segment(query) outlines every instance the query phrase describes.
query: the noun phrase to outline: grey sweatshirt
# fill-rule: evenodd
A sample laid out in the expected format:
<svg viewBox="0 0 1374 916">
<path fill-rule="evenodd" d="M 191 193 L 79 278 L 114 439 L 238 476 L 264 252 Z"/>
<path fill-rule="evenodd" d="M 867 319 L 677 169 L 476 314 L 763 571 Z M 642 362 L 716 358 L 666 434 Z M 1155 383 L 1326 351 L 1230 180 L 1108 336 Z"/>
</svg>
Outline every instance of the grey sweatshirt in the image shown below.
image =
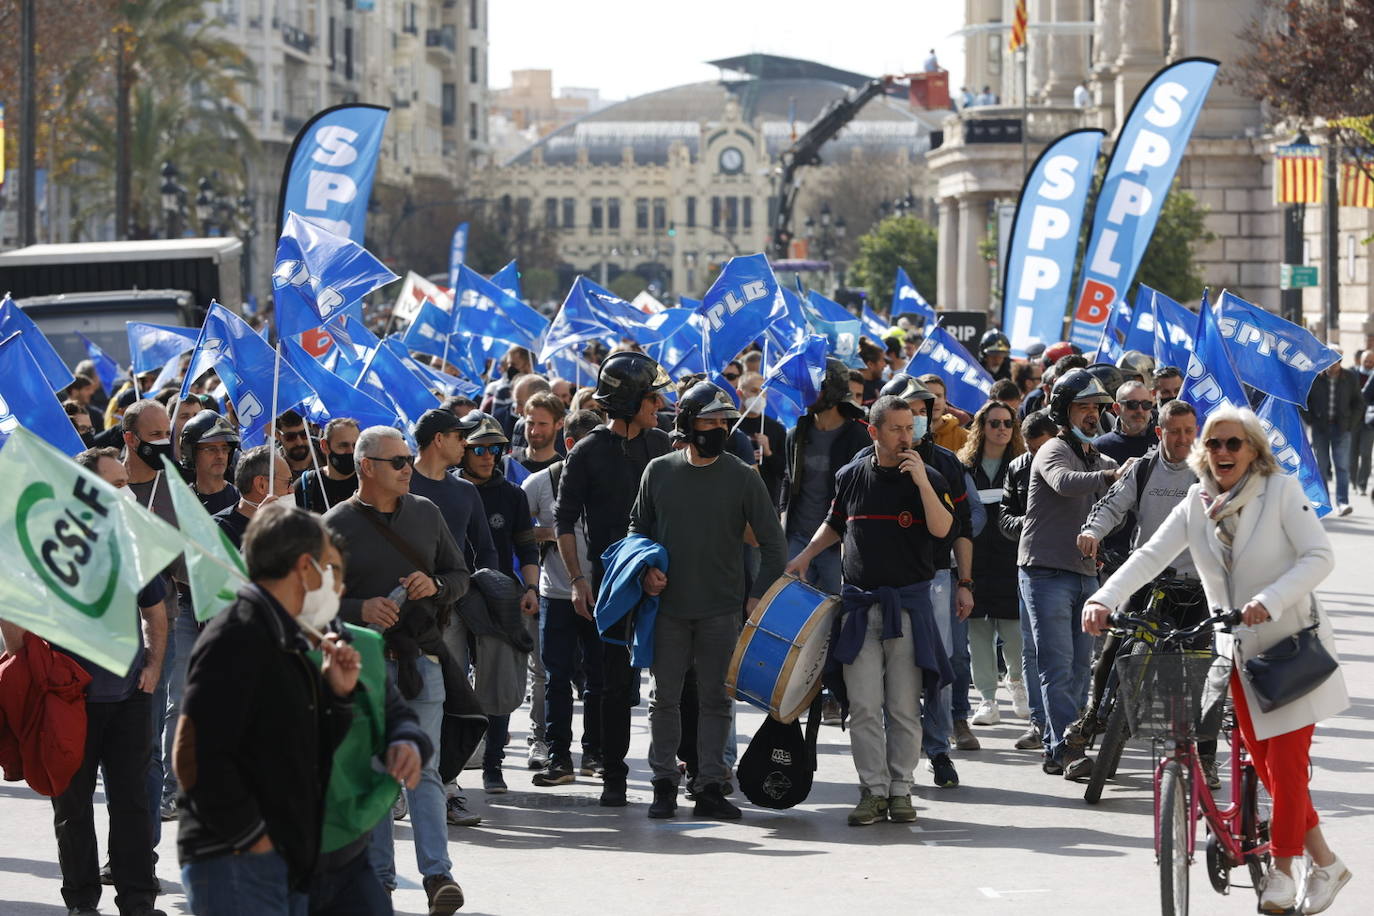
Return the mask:
<svg viewBox="0 0 1374 916">
<path fill-rule="evenodd" d="M 1019 566 L 1039 566 L 1097 576 L 1096 560 L 1083 556 L 1076 543 L 1077 536 L 1095 502 L 1105 494 L 1111 482 L 1105 472 L 1116 469 L 1117 463 L 1110 458 L 1095 451 L 1088 452 L 1089 462 L 1085 462 L 1061 436 L 1043 444 L 1033 459 L 1027 498 L 1027 508 L 1022 527 L 1017 560 Z"/>
<path fill-rule="evenodd" d="M 1155 450 L 1151 450 L 1126 472 L 1093 507 L 1081 531 L 1101 540 L 1117 528 L 1131 511 L 1136 514 L 1137 526 L 1131 544 L 1133 550 L 1149 540 L 1198 479 L 1186 463 L 1174 464 L 1168 462 Z M 1179 543 L 1181 552 L 1171 564 L 1178 574 L 1196 577 L 1197 573 L 1186 540 Z M 1141 475 L 1148 475 L 1141 491 Z"/>
</svg>

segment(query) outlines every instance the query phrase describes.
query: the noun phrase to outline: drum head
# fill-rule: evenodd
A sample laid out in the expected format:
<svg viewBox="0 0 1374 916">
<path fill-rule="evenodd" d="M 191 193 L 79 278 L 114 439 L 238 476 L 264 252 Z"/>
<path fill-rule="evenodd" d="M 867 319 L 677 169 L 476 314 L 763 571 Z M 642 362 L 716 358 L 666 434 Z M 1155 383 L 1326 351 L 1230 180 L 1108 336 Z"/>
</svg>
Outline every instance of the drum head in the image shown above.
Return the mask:
<svg viewBox="0 0 1374 916">
<path fill-rule="evenodd" d="M 840 601 L 832 596 L 816 607 L 799 635 L 778 683 L 778 689 L 774 694 L 774 715 L 785 723 L 795 721 L 810 706 L 821 687 L 821 678 L 827 655 L 833 621 L 840 608 Z"/>
</svg>

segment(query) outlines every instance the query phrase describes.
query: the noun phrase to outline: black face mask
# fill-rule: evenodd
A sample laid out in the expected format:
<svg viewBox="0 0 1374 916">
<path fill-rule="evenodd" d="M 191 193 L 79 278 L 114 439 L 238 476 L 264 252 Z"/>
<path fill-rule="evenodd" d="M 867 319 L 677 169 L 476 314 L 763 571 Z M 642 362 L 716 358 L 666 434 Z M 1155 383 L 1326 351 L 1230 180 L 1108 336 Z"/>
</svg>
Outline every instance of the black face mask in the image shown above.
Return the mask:
<svg viewBox="0 0 1374 916">
<path fill-rule="evenodd" d="M 328 462 L 335 471 L 344 476 L 352 476 L 355 472 L 355 461 L 354 454 L 350 453 L 331 453 L 328 456 Z"/>
<path fill-rule="evenodd" d="M 1158 408 L 1162 408 L 1165 404 L 1174 399 L 1173 397 L 1161 396 L 1158 401 Z"/>
<path fill-rule="evenodd" d="M 91 448 L 95 447 L 96 438 L 93 431 L 87 430 L 79 434 L 81 440 L 87 448 Z"/>
<path fill-rule="evenodd" d="M 151 443 L 140 439 L 135 451 L 136 455 L 149 467 L 156 471 L 164 470 L 162 459 L 163 455 L 169 460 L 173 460 L 173 446 L 171 442 L 161 443 Z"/>
<path fill-rule="evenodd" d="M 690 440 L 701 458 L 715 458 L 723 453 L 729 432 L 725 427 L 715 427 L 707 430 L 698 430 L 693 432 Z"/>
</svg>

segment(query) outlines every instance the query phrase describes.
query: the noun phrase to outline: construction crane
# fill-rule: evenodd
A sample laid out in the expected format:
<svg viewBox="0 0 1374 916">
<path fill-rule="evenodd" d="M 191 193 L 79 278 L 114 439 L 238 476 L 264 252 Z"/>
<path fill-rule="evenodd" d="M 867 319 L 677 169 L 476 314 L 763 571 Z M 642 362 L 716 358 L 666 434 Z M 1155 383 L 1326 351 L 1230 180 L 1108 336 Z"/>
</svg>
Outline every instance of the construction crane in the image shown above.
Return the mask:
<svg viewBox="0 0 1374 916">
<path fill-rule="evenodd" d="M 799 169 L 821 164 L 820 149 L 853 119 L 870 100 L 885 93 L 895 78 L 886 76 L 852 90 L 843 97 L 832 102 L 808 129 L 780 155 L 780 167 L 776 173 L 778 179 L 777 192 L 778 205 L 772 229 L 772 254 L 774 259 L 785 259 L 789 257 L 792 238 L 791 224 L 796 200 L 800 190 Z"/>
</svg>

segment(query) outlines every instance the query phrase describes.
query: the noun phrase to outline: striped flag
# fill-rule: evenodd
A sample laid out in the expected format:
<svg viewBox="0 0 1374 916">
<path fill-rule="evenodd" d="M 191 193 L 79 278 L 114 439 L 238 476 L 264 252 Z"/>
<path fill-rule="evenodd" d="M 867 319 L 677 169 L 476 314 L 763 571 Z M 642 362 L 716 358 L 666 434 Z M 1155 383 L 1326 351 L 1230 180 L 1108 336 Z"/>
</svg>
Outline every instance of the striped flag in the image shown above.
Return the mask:
<svg viewBox="0 0 1374 916">
<path fill-rule="evenodd" d="M 1339 206 L 1374 208 L 1374 181 L 1362 166 L 1355 162 L 1344 162 L 1341 168 L 1339 191 Z"/>
<path fill-rule="evenodd" d="M 1275 152 L 1275 165 L 1274 202 L 1278 204 L 1301 203 L 1322 203 L 1323 151 L 1317 146 L 1292 144 L 1278 147 Z"/>
<path fill-rule="evenodd" d="M 1026 45 L 1027 15 L 1026 0 L 1017 0 L 1009 42 L 1009 51 L 1014 52 Z"/>
</svg>

